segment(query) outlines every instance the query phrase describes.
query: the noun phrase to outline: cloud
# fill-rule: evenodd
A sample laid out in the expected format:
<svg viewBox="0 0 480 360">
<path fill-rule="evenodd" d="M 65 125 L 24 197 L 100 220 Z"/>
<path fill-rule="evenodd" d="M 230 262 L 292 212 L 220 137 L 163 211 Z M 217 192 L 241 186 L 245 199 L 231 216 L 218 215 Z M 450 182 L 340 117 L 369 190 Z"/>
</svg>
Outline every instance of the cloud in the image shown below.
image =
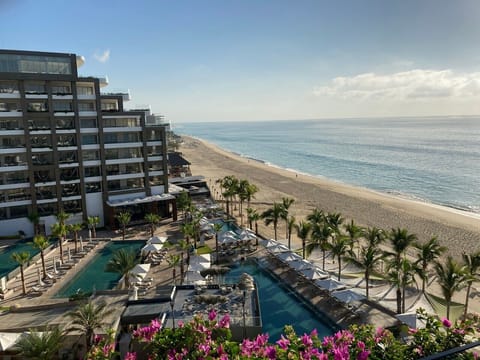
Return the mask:
<svg viewBox="0 0 480 360">
<path fill-rule="evenodd" d="M 321 97 L 329 97 L 345 99 L 372 100 L 420 100 L 476 97 L 480 96 L 480 72 L 470 73 L 457 73 L 451 70 L 425 70 L 417 69 L 397 73 L 382 75 L 371 73 L 360 74 L 352 77 L 340 77 L 334 78 L 327 86 L 316 86 L 313 91 L 314 95 Z"/>
<path fill-rule="evenodd" d="M 108 49 L 99 54 L 98 52 L 95 52 L 94 55 L 93 55 L 96 60 L 102 63 L 104 63 L 108 61 L 110 57 L 110 49 Z"/>
</svg>

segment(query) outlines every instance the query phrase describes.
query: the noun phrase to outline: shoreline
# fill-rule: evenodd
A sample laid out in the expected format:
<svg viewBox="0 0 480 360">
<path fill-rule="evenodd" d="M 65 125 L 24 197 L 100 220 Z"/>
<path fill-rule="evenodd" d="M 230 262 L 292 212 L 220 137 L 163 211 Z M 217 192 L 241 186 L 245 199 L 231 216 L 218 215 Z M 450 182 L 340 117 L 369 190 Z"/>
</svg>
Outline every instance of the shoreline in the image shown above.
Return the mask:
<svg viewBox="0 0 480 360">
<path fill-rule="evenodd" d="M 202 139 L 181 135 L 184 142 L 180 148 L 187 160 L 191 162 L 191 168 L 194 175 L 203 175 L 212 182 L 226 175 L 234 175 L 240 178 L 245 178 L 259 187 L 260 191 L 252 203 L 252 207 L 265 209 L 275 201 L 281 201 L 282 196 L 296 199 L 290 214 L 297 216 L 297 221 L 305 216 L 315 207 L 331 212 L 340 212 L 348 221 L 352 219 L 361 226 L 375 226 L 388 230 L 399 227 L 404 228 L 417 235 L 420 241 L 425 241 L 437 235 L 440 242 L 449 248 L 449 252 L 457 258 L 464 252 L 471 252 L 478 248 L 478 239 L 480 239 L 480 214 L 394 195 L 351 185 L 286 169 L 228 151 Z M 261 231 L 268 234 L 274 233 L 264 226 Z M 279 238 L 281 238 L 283 224 L 279 224 Z M 457 240 L 463 240 L 460 244 Z"/>
<path fill-rule="evenodd" d="M 419 198 L 407 193 L 395 192 L 386 192 L 369 188 L 364 186 L 347 183 L 320 175 L 316 175 L 306 172 L 291 168 L 286 168 L 264 160 L 242 154 L 231 150 L 225 149 L 216 144 L 202 138 L 188 135 L 181 135 L 182 139 L 189 138 L 202 142 L 206 146 L 221 152 L 249 161 L 253 161 L 259 164 L 283 171 L 292 173 L 294 175 L 300 175 L 324 182 L 334 185 L 349 187 L 361 191 L 371 192 L 371 193 L 400 200 L 410 201 L 417 204 L 428 206 L 456 214 L 474 218 L 480 220 L 480 213 L 466 208 L 463 208 L 459 205 L 452 205 L 437 203 L 435 203 L 427 199 Z"/>
</svg>

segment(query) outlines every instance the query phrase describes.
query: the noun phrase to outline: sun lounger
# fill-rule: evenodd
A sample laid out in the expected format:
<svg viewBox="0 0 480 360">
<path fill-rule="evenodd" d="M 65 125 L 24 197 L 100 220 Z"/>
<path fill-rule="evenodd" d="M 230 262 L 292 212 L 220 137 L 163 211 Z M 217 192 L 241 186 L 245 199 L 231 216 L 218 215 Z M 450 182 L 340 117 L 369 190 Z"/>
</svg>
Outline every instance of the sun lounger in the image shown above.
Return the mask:
<svg viewBox="0 0 480 360">
<path fill-rule="evenodd" d="M 43 288 L 39 286 L 32 286 L 29 292 L 29 294 L 34 295 L 39 295 L 43 294 L 44 288 Z"/>
</svg>

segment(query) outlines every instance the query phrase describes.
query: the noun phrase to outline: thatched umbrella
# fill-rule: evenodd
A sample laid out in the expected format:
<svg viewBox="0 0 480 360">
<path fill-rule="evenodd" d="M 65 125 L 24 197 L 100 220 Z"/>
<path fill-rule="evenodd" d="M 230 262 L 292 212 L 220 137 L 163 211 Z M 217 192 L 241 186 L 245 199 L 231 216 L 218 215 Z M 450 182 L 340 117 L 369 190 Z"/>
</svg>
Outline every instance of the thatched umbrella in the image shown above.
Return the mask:
<svg viewBox="0 0 480 360">
<path fill-rule="evenodd" d="M 239 289 L 243 291 L 242 303 L 243 327 L 243 336 L 244 340 L 246 337 L 246 318 L 245 305 L 246 295 L 247 291 L 252 291 L 255 289 L 255 285 L 254 278 L 250 275 L 244 272 L 241 276 L 237 285 Z"/>
<path fill-rule="evenodd" d="M 225 266 L 211 266 L 210 268 L 204 269 L 200 271 L 201 276 L 205 278 L 208 276 L 212 276 L 216 277 L 220 276 L 221 277 L 230 271 L 230 268 Z M 217 278 L 217 282 L 220 283 L 220 280 L 219 282 Z"/>
</svg>

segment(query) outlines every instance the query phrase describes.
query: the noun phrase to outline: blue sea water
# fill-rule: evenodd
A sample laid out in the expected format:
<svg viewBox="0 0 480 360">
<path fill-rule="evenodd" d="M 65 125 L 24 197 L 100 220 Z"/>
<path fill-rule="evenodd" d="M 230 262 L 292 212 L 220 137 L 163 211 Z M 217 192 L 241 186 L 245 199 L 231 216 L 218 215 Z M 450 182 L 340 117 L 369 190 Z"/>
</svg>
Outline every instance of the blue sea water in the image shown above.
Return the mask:
<svg viewBox="0 0 480 360">
<path fill-rule="evenodd" d="M 480 213 L 480 117 L 424 117 L 416 118 L 337 119 L 321 120 L 189 123 L 175 124 L 174 132 L 201 138 L 217 145 L 224 149 L 280 167 L 378 191 L 389 193 L 474 212 Z"/>
</svg>

